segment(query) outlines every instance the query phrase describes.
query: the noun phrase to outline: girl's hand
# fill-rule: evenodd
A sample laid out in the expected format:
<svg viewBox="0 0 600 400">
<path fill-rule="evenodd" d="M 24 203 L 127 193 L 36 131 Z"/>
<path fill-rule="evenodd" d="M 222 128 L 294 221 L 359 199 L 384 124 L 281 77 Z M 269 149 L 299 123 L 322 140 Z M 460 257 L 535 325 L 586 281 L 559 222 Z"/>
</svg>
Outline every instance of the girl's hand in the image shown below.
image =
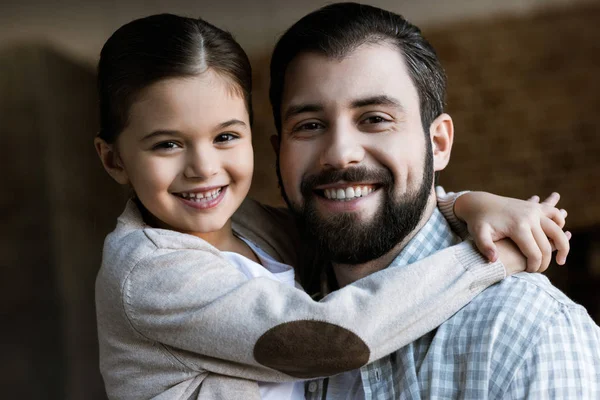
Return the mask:
<svg viewBox="0 0 600 400">
<path fill-rule="evenodd" d="M 552 255 L 552 251 L 557 250 L 556 261 L 560 266 L 565 263 L 570 248 L 569 244 L 570 232 L 563 232 L 567 213 L 564 209 L 560 210 L 555 207 L 561 196 L 557 193 L 553 193 L 541 203 L 536 195 L 527 201 L 499 196 L 484 192 L 470 192 L 464 194 L 457 199 L 455 205 L 455 212 L 456 216 L 466 222 L 470 233 L 479 250 L 491 261 L 496 261 L 499 255 L 495 242 L 505 238 L 511 239 L 527 259 L 527 272 L 542 272 L 548 268 Z M 503 245 L 503 253 L 512 246 Z"/>
</svg>

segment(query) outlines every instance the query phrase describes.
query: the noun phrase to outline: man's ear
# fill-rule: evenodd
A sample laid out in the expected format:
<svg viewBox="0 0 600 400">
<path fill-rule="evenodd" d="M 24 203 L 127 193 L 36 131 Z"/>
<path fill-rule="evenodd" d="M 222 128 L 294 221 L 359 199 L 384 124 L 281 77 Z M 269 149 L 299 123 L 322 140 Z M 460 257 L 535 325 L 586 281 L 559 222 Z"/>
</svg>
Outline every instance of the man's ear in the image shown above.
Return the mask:
<svg viewBox="0 0 600 400">
<path fill-rule="evenodd" d="M 430 136 L 434 162 L 434 171 L 442 171 L 449 163 L 454 134 L 454 130 L 452 118 L 447 113 L 443 113 L 433 121 L 430 127 Z"/>
<path fill-rule="evenodd" d="M 97 137 L 94 141 L 94 144 L 97 152 L 105 169 L 112 178 L 120 184 L 125 185 L 129 183 L 128 176 L 121 159 L 116 149 L 114 144 L 109 144 L 102 139 Z"/>
<path fill-rule="evenodd" d="M 279 153 L 280 147 L 280 140 L 278 135 L 273 135 L 270 137 L 270 141 L 273 149 L 276 155 L 280 154 Z"/>
</svg>

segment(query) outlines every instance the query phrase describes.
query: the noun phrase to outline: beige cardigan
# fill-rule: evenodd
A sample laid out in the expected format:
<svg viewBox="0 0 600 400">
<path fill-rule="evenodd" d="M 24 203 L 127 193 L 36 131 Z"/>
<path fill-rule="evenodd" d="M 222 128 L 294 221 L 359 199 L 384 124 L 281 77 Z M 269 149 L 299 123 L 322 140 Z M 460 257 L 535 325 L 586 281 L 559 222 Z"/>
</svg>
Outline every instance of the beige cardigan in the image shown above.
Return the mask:
<svg viewBox="0 0 600 400">
<path fill-rule="evenodd" d="M 488 263 L 468 241 L 444 250 L 422 261 L 400 268 L 389 268 L 362 279 L 315 302 L 305 292 L 265 278 L 248 279 L 227 261 L 218 250 L 197 237 L 147 226 L 134 202 L 130 201 L 118 221 L 116 229 L 106 237 L 102 265 L 96 281 L 96 299 L 100 354 L 100 367 L 110 399 L 260 399 L 256 380 L 277 382 L 332 375 L 357 368 L 392 352 L 438 326 L 485 288 L 503 278 L 506 272 L 500 262 Z M 234 218 L 234 230 L 280 261 L 294 265 L 296 258 L 294 243 L 290 240 L 291 218 L 287 212 L 247 200 Z M 440 207 L 446 216 L 451 216 L 451 201 Z M 429 273 L 434 267 L 439 273 Z"/>
</svg>

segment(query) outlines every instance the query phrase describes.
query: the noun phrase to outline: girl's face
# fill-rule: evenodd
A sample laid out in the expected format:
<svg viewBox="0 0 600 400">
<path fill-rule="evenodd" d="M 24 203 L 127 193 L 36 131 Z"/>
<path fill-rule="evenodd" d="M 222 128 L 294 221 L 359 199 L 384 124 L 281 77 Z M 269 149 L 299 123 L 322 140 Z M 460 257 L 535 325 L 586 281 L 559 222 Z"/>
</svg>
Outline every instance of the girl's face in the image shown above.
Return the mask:
<svg viewBox="0 0 600 400">
<path fill-rule="evenodd" d="M 226 225 L 249 191 L 253 170 L 253 153 L 249 117 L 243 97 L 234 90 L 231 83 L 215 72 L 209 70 L 195 77 L 166 79 L 147 87 L 130 109 L 128 126 L 117 139 L 117 158 L 122 164 L 123 178 L 119 183 L 129 183 L 142 203 L 155 219 L 154 225 L 186 233 L 199 234 L 219 231 Z"/>
</svg>

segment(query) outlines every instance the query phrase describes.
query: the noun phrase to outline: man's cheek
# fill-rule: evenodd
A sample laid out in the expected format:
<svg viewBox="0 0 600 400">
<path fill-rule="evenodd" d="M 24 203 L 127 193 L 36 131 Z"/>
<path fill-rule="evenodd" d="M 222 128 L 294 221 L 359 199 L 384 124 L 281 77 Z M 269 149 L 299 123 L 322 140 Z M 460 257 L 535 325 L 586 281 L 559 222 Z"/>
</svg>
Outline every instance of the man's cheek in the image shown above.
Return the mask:
<svg viewBox="0 0 600 400">
<path fill-rule="evenodd" d="M 301 169 L 298 163 L 292 162 L 294 161 L 285 163 L 283 159 L 280 162 L 280 168 L 284 187 L 288 196 L 295 198 L 300 194 L 301 181 L 302 173 Z M 285 161 L 294 159 L 291 157 Z"/>
</svg>

